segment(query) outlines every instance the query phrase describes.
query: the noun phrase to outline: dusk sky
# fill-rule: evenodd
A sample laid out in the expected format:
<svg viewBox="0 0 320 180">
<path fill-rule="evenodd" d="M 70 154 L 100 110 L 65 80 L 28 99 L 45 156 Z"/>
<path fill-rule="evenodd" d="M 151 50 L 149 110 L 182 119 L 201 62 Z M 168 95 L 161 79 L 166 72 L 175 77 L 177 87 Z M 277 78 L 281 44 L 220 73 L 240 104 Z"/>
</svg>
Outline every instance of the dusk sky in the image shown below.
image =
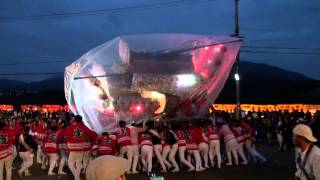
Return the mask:
<svg viewBox="0 0 320 180">
<path fill-rule="evenodd" d="M 187 0 L 183 1 L 171 0 L 93 0 L 89 1 L 81 0 L 0 0 L 0 79 L 7 78 L 28 81 L 35 81 L 47 78 L 52 76 L 3 76 L 3 74 L 30 73 L 63 72 L 65 67 L 70 64 L 84 53 L 97 46 L 118 36 L 133 34 L 158 33 L 186 33 L 210 35 L 230 35 L 234 30 L 234 11 L 233 0 Z M 320 80 L 320 0 L 240 0 L 240 32 L 245 37 L 243 51 L 249 51 L 241 53 L 241 60 L 268 64 L 301 73 L 311 78 Z M 95 14 L 76 14 L 68 16 L 42 16 L 62 13 L 70 13 L 82 11 L 92 11 L 104 9 L 121 8 L 150 4 L 159 4 L 163 5 L 150 9 L 145 8 L 110 12 L 106 11 Z M 290 48 L 280 50 L 274 47 Z M 42 64 L 38 63 L 32 64 L 32 62 L 46 62 Z M 35 16 L 31 18 L 24 18 L 27 16 Z"/>
</svg>

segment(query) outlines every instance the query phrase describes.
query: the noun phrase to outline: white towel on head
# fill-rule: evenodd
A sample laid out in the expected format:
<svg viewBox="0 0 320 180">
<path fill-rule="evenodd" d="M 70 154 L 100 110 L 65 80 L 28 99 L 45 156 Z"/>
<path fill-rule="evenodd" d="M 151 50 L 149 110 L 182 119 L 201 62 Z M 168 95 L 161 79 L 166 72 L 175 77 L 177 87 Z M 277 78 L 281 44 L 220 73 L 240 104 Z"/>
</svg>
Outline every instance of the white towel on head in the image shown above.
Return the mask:
<svg viewBox="0 0 320 180">
<path fill-rule="evenodd" d="M 87 168 L 86 173 L 86 180 L 115 180 L 120 176 L 124 174 L 128 169 L 128 160 L 123 158 L 118 157 L 114 156 L 106 155 L 105 156 L 101 156 L 96 158 L 90 162 Z"/>
</svg>

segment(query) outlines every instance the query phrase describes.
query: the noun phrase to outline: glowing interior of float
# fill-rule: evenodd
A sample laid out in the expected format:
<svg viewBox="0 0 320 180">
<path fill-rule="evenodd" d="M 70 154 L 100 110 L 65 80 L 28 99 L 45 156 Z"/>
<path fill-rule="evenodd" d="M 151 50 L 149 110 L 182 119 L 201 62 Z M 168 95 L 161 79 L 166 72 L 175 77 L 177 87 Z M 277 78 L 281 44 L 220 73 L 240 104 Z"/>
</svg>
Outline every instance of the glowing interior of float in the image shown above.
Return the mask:
<svg viewBox="0 0 320 180">
<path fill-rule="evenodd" d="M 220 36 L 209 36 L 178 34 L 157 34 L 153 35 L 139 35 L 118 37 L 89 51 L 65 69 L 65 96 L 72 112 L 83 116 L 86 125 L 97 132 L 112 131 L 116 128 L 119 120 L 123 120 L 129 123 L 133 121 L 141 121 L 161 113 L 165 113 L 174 117 L 178 114 L 184 116 L 193 116 L 206 113 L 222 89 L 233 65 L 241 44 L 241 40 L 237 38 Z"/>
</svg>

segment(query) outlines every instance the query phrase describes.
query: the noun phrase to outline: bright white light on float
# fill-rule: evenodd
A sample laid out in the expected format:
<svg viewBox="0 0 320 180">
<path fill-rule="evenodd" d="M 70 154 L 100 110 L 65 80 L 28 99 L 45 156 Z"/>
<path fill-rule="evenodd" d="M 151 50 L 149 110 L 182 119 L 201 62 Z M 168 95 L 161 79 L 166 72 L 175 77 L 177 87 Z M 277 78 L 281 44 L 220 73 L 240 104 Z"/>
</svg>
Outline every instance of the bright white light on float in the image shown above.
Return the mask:
<svg viewBox="0 0 320 180">
<path fill-rule="evenodd" d="M 136 111 L 140 112 L 142 109 L 141 105 L 137 105 L 136 107 Z"/>
<path fill-rule="evenodd" d="M 142 97 L 145 98 L 149 98 L 153 100 L 155 100 L 159 103 L 160 107 L 155 111 L 155 114 L 158 114 L 163 112 L 165 108 L 166 102 L 166 96 L 164 94 L 154 91 L 142 91 L 141 94 Z"/>
<path fill-rule="evenodd" d="M 235 80 L 238 81 L 240 80 L 240 78 L 239 74 L 236 73 L 234 76 Z"/>
<path fill-rule="evenodd" d="M 227 49 L 224 45 L 220 44 L 221 45 L 218 45 L 214 47 L 214 51 L 219 52 L 226 52 L 227 50 Z"/>
<path fill-rule="evenodd" d="M 142 105 L 138 104 L 133 104 L 131 107 L 131 112 L 136 115 L 138 115 L 142 113 L 143 113 L 144 110 Z"/>
<path fill-rule="evenodd" d="M 214 47 L 214 51 L 220 52 L 219 51 L 221 50 L 220 47 Z"/>
<path fill-rule="evenodd" d="M 196 84 L 196 79 L 195 75 L 191 74 L 184 74 L 180 75 L 177 75 L 178 80 L 177 85 L 177 86 L 181 87 L 185 87 L 192 86 Z"/>
</svg>

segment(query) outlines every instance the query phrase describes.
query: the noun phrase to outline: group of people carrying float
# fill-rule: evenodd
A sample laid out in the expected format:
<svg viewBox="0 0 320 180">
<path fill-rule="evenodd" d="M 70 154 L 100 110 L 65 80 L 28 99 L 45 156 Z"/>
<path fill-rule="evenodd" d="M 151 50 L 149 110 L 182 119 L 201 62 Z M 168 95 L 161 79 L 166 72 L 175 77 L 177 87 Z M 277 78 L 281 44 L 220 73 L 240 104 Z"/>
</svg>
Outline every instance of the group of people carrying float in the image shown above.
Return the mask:
<svg viewBox="0 0 320 180">
<path fill-rule="evenodd" d="M 199 172 L 212 167 L 221 168 L 224 161 L 228 166 L 235 165 L 246 165 L 249 161 L 256 162 L 265 162 L 266 160 L 255 148 L 255 141 L 256 131 L 250 123 L 250 118 L 245 118 L 239 122 L 235 120 L 215 118 L 209 115 L 199 119 L 187 120 L 178 119 L 165 123 L 151 120 L 147 120 L 140 124 L 134 123 L 128 126 L 125 121 L 119 121 L 119 127 L 114 133 L 104 132 L 100 135 L 86 127 L 83 123 L 81 116 L 77 115 L 69 122 L 65 121 L 53 121 L 48 122 L 44 118 L 35 123 L 23 125 L 20 120 L 11 119 L 6 125 L 3 121 L 0 125 L 1 148 L 0 167 L 5 166 L 7 179 L 11 180 L 12 163 L 18 154 L 22 160 L 18 173 L 20 177 L 31 175 L 30 168 L 33 164 L 33 157 L 36 156 L 36 162 L 41 164 L 41 168 L 48 171 L 48 175 L 55 175 L 54 171 L 56 167 L 59 175 L 67 174 L 63 171 L 66 164 L 73 175 L 75 180 L 80 180 L 81 174 L 86 172 L 86 168 L 91 160 L 98 156 L 109 155 L 124 157 L 128 160 L 129 169 L 128 174 L 135 174 L 143 171 L 149 175 L 152 172 L 164 172 L 195 171 Z M 3 137 L 7 137 L 4 141 Z"/>
<path fill-rule="evenodd" d="M 162 172 L 178 172 L 186 167 L 188 171 L 202 171 L 211 167 L 221 168 L 222 162 L 224 159 L 227 161 L 226 165 L 239 165 L 239 156 L 242 165 L 248 164 L 248 157 L 254 162 L 260 161 L 265 163 L 266 159 L 255 149 L 255 141 L 256 131 L 246 119 L 240 122 L 232 121 L 228 123 L 224 120 L 219 122 L 212 121 L 208 116 L 192 122 L 179 120 L 166 123 L 159 123 L 152 121 L 146 122 L 144 126 L 140 127 L 138 125 L 126 126 L 124 122 L 120 122 L 120 127 L 116 132 L 115 138 L 120 137 L 121 139 L 124 133 L 127 138 L 127 142 L 120 146 L 120 157 L 126 152 L 129 162 L 133 161 L 130 173 L 137 173 L 137 162 L 139 158 L 139 151 L 142 164 L 141 170 L 149 173 L 156 169 L 161 169 Z M 153 157 L 157 159 L 157 163 L 152 162 Z M 110 139 L 113 135 L 107 135 Z M 221 144 L 224 150 L 222 152 Z M 161 165 L 155 167 L 152 165 Z M 122 142 L 116 141 L 120 144 Z M 247 151 L 247 157 L 245 153 Z"/>
</svg>

